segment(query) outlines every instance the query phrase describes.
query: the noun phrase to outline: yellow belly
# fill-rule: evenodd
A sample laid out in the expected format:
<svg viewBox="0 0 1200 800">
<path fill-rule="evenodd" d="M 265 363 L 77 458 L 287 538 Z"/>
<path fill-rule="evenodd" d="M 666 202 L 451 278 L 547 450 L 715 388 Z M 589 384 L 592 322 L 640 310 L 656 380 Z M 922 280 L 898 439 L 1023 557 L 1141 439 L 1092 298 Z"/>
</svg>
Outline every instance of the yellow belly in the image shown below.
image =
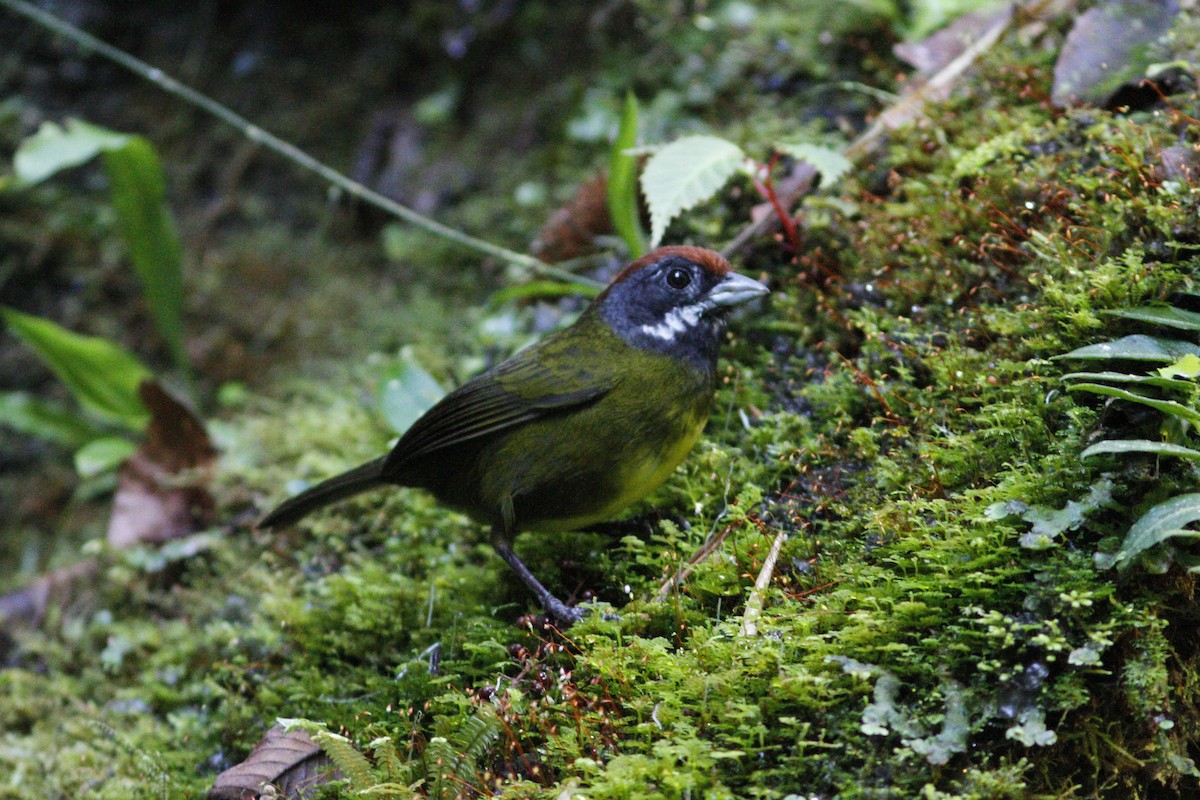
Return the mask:
<svg viewBox="0 0 1200 800">
<path fill-rule="evenodd" d="M 547 530 L 562 531 L 577 530 L 599 522 L 607 521 L 616 517 L 629 506 L 643 498 L 663 483 L 684 460 L 699 438 L 708 419 L 702 418 L 668 451 L 647 453 L 643 459 L 636 463 L 626 465 L 619 483 L 624 487 L 622 492 L 597 511 L 583 516 L 549 521 L 529 528 L 533 530 Z"/>
</svg>

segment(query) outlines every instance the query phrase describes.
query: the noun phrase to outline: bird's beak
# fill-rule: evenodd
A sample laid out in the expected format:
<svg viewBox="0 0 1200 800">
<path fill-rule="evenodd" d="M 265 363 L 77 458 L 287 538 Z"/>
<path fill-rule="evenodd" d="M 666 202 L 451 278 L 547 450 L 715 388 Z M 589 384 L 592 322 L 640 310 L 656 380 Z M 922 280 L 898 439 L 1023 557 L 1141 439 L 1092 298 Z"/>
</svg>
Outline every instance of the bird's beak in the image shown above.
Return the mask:
<svg viewBox="0 0 1200 800">
<path fill-rule="evenodd" d="M 768 288 L 761 283 L 738 273 L 730 272 L 709 291 L 709 300 L 717 306 L 734 306 L 769 293 Z"/>
</svg>

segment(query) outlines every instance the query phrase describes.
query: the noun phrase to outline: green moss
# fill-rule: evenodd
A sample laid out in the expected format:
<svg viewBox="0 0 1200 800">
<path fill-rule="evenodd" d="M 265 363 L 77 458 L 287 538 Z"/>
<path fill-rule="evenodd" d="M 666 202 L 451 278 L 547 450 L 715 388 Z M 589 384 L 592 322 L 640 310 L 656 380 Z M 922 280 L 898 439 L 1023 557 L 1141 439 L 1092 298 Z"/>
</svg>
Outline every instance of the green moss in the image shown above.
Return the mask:
<svg viewBox="0 0 1200 800">
<path fill-rule="evenodd" d="M 216 771 L 242 759 L 276 717 L 314 719 L 372 758 L 366 781 L 400 780 L 428 796 L 450 796 L 467 786 L 499 796 L 629 798 L 836 796 L 846 798 L 1160 797 L 1189 781 L 1200 724 L 1194 579 L 1177 568 L 1160 577 L 1104 569 L 1104 559 L 1148 500 L 1193 484 L 1195 475 L 1174 464 L 1104 475 L 1078 455 L 1112 416 L 1100 405 L 1063 392 L 1056 355 L 1122 329 L 1103 312 L 1195 288 L 1196 193 L 1160 182 L 1152 171 L 1162 147 L 1196 140 L 1192 122 L 1165 112 L 1125 118 L 1090 109 L 1058 114 L 1036 100 L 1047 92 L 1044 53 L 997 52 L 964 94 L 928 110 L 927 121 L 895 133 L 884 160 L 893 188 L 846 186 L 857 216 L 832 215 L 807 241 L 825 279 L 806 282 L 769 241 L 752 256 L 778 286 L 764 313 L 735 322 L 712 420 L 704 440 L 671 481 L 634 511 L 637 522 L 608 532 L 520 537 L 519 551 L 556 592 L 610 603 L 618 617 L 597 612 L 563 636 L 524 617 L 534 607 L 468 521 L 412 490 L 364 495 L 277 536 L 250 532 L 242 522 L 204 540 L 188 559 L 101 553 L 103 581 L 74 607 L 55 608 L 40 631 L 21 634 L 0 680 L 0 772 L 20 776 L 0 796 L 203 794 Z M 374 389 L 391 362 L 381 357 L 329 370 L 329 386 L 292 382 L 284 400 L 255 399 L 216 427 L 224 451 L 216 488 L 227 520 L 281 497 L 291 480 L 314 480 L 383 451 L 391 435 L 375 412 Z M 399 333 L 447 383 L 530 334 L 529 315 L 512 313 L 510 335 L 488 343 L 475 311 L 449 314 L 463 325 L 447 339 L 416 330 L 445 310 L 440 296 L 416 289 L 395 299 L 421 308 Z M 752 633 L 743 625 L 747 602 L 777 536 L 786 534 Z M 712 535 L 724 540 L 657 601 L 660 589 Z M 717 241 L 741 222 L 726 208 L 709 209 Z M 694 71 L 675 79 L 677 92 L 710 78 Z M 719 95 L 736 85 L 717 75 L 708 88 Z M 463 214 L 496 214 L 483 203 Z"/>
</svg>

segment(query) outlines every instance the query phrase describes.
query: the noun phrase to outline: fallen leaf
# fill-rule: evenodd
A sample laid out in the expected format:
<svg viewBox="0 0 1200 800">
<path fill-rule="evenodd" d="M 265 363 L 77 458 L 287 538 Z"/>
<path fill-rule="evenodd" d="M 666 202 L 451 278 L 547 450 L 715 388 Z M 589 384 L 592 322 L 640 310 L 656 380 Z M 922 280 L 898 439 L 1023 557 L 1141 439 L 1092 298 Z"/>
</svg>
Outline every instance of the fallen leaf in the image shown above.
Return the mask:
<svg viewBox="0 0 1200 800">
<path fill-rule="evenodd" d="M 138 388 L 138 395 L 150 414 L 144 441 L 122 466 L 107 535 L 108 542 L 115 548 L 127 548 L 137 544 L 163 542 L 191 534 L 204 524 L 214 505 L 205 487 L 209 479 L 216 453 L 199 418 L 154 382 L 144 380 Z M 96 559 L 90 558 L 76 564 L 46 573 L 25 587 L 0 597 L 0 624 L 18 623 L 37 626 L 51 603 L 64 607 L 75 599 L 81 589 L 95 580 L 100 568 Z"/>
<path fill-rule="evenodd" d="M 1200 156 L 1192 147 L 1183 145 L 1173 145 L 1158 151 L 1158 160 L 1154 167 L 1156 177 L 1162 181 L 1177 181 L 1186 184 L 1195 184 L 1200 181 Z"/>
<path fill-rule="evenodd" d="M 1128 84 L 1138 84 L 1146 75 L 1146 70 L 1153 63 L 1152 46 L 1168 32 L 1179 9 L 1176 0 L 1114 0 L 1090 9 L 1078 17 L 1064 44 L 1055 67 L 1051 100 L 1060 107 L 1076 104 L 1104 105 Z"/>
<path fill-rule="evenodd" d="M 139 388 L 139 395 L 151 415 L 143 443 L 121 468 L 107 535 L 108 544 L 119 549 L 142 543 L 162 542 L 192 533 L 200 527 L 212 509 L 212 500 L 205 487 L 209 479 L 216 452 L 201 422 L 193 413 L 155 382 L 143 381 Z"/>
<path fill-rule="evenodd" d="M 607 203 L 607 177 L 601 173 L 594 176 L 580 186 L 570 201 L 556 211 L 538 232 L 531 245 L 531 252 L 539 258 L 549 263 L 555 263 L 579 257 L 596 251 L 595 239 L 599 236 L 614 234 L 614 229 Z"/>
<path fill-rule="evenodd" d="M 965 52 L 967 48 L 996 24 L 1007 24 L 1014 12 L 1011 4 L 995 9 L 969 12 L 960 16 L 949 24 L 920 41 L 899 43 L 893 46 L 893 51 L 896 56 L 916 68 L 918 78 L 923 79 L 941 70 Z"/>
<path fill-rule="evenodd" d="M 216 778 L 208 796 L 209 800 L 252 800 L 261 796 L 264 784 L 272 784 L 278 791 L 277 796 L 295 798 L 311 796 L 315 787 L 340 778 L 340 774 L 332 768 L 330 760 L 305 731 L 297 729 L 287 732 L 278 724 L 271 728 L 244 761 L 220 773 Z"/>
<path fill-rule="evenodd" d="M 39 624 L 52 601 L 59 606 L 65 606 L 74 598 L 80 585 L 90 585 L 98 576 L 100 569 L 98 561 L 92 557 L 79 562 L 44 574 L 28 585 L 0 597 L 0 625 L 6 626 L 14 622 L 34 627 Z"/>
</svg>

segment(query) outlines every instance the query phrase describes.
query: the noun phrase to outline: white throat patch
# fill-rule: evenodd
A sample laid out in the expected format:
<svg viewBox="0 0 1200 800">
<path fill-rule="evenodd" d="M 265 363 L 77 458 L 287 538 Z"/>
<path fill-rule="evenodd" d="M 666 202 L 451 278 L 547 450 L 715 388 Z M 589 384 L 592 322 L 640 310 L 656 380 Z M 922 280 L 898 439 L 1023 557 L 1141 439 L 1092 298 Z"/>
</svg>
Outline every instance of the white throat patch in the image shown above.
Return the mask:
<svg viewBox="0 0 1200 800">
<path fill-rule="evenodd" d="M 640 331 L 649 336 L 669 342 L 675 339 L 677 335 L 695 326 L 700 320 L 705 311 L 709 308 L 708 304 L 701 303 L 673 308 L 668 312 L 662 321 L 653 325 L 649 324 L 640 326 Z"/>
</svg>

